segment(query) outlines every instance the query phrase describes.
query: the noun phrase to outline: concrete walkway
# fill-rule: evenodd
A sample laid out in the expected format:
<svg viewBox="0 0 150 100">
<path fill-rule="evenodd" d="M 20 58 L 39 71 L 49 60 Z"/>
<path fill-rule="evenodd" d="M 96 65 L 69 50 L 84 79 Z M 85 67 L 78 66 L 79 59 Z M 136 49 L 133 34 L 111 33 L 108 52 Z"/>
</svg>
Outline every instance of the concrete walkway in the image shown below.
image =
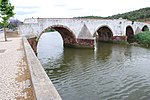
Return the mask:
<svg viewBox="0 0 150 100">
<path fill-rule="evenodd" d="M 29 70 L 27 64 L 25 55 L 23 46 L 23 42 L 21 37 L 11 37 L 13 38 L 8 38 L 8 41 L 6 42 L 4 42 L 4 38 L 0 38 L 0 100 L 34 100 L 33 91 L 30 78 Z"/>
</svg>

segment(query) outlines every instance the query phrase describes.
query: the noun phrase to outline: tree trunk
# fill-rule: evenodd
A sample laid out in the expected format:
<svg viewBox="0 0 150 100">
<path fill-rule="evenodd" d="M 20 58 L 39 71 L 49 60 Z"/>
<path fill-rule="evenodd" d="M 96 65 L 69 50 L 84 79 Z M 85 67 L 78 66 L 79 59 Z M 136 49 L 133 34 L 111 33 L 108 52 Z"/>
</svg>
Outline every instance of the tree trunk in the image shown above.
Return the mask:
<svg viewBox="0 0 150 100">
<path fill-rule="evenodd" d="M 7 40 L 6 31 L 5 24 L 4 26 L 4 36 L 6 42 Z"/>
</svg>

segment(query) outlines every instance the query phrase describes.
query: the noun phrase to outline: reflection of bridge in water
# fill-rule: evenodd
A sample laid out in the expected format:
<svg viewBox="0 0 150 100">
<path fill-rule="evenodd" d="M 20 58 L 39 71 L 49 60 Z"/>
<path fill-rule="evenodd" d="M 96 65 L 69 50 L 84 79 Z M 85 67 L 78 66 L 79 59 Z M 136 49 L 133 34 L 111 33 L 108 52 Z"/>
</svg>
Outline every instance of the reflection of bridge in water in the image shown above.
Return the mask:
<svg viewBox="0 0 150 100">
<path fill-rule="evenodd" d="M 106 20 L 102 19 L 80 19 L 68 18 L 70 19 L 64 18 L 28 18 L 30 19 L 25 19 L 24 24 L 20 26 L 19 27 L 19 32 L 22 36 L 26 36 L 35 52 L 36 52 L 36 49 L 37 43 L 41 35 L 46 31 L 50 29 L 53 29 L 57 31 L 61 34 L 63 40 L 64 46 L 83 47 L 94 47 L 94 37 L 101 41 L 126 41 L 131 42 L 133 36 L 138 33 L 142 31 L 148 30 L 150 29 L 150 25 L 146 23 L 129 21 L 122 19 L 115 19 L 111 20 L 107 19 Z"/>
</svg>

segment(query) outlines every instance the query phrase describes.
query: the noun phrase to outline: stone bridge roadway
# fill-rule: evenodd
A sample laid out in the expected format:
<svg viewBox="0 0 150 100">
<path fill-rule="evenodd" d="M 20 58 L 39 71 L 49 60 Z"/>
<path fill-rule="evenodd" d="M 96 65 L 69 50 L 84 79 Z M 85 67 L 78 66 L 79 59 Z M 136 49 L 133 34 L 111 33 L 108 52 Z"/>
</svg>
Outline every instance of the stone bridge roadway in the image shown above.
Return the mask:
<svg viewBox="0 0 150 100">
<path fill-rule="evenodd" d="M 36 52 L 36 47 L 39 39 L 42 34 L 50 29 L 53 29 L 59 32 L 61 35 L 63 39 L 64 46 L 86 47 L 94 47 L 94 37 L 101 41 L 125 41 L 132 42 L 132 37 L 136 34 L 142 31 L 149 30 L 150 28 L 150 24 L 140 22 L 136 22 L 130 21 L 123 19 L 87 19 L 69 18 L 27 18 L 29 19 L 25 19 L 24 24 L 19 26 L 19 32 L 22 36 L 26 36 L 35 52 Z"/>
</svg>

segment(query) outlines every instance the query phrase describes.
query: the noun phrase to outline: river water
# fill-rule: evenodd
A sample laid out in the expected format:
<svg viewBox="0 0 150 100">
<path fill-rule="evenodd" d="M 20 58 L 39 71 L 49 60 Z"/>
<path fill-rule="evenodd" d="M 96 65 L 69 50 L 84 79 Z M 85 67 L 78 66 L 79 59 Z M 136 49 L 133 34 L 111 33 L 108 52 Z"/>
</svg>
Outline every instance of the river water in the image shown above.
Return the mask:
<svg viewBox="0 0 150 100">
<path fill-rule="evenodd" d="M 52 81 L 61 96 L 63 100 L 149 100 L 150 98 L 150 48 L 145 48 L 118 44 L 104 43 L 97 43 L 97 49 L 93 50 L 89 49 L 79 49 L 63 48 L 63 42 L 61 36 L 56 32 L 52 32 L 50 33 L 45 33 L 42 35 L 38 44 L 38 56 L 49 77 Z"/>
</svg>

